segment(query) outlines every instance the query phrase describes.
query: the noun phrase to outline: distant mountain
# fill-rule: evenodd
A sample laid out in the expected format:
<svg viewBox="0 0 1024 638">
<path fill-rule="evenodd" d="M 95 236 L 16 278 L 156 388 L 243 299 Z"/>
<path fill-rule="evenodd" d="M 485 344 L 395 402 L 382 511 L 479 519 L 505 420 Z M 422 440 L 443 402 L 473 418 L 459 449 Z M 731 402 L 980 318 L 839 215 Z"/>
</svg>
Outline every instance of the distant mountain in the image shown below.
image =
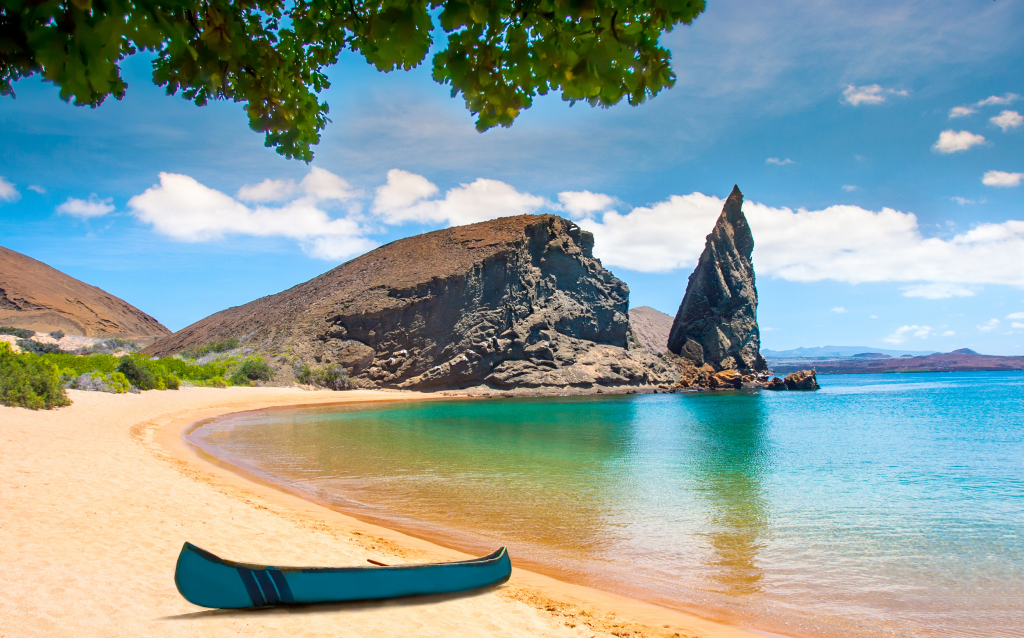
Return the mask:
<svg viewBox="0 0 1024 638">
<path fill-rule="evenodd" d="M 667 346 L 668 338 L 673 321 L 673 317 L 648 306 L 639 306 L 628 311 L 630 323 L 635 335 L 643 346 L 655 354 L 668 352 Z"/>
<path fill-rule="evenodd" d="M 866 358 L 852 357 L 827 359 L 808 362 L 807 360 L 781 360 L 771 365 L 776 374 L 784 374 L 811 365 L 820 374 L 853 374 L 899 372 L 1003 371 L 1024 370 L 1024 356 L 1002 356 L 982 355 L 965 348 L 948 353 L 935 353 L 924 356 L 910 357 Z"/>
<path fill-rule="evenodd" d="M 933 350 L 926 351 L 882 349 L 866 346 L 825 346 L 807 348 L 803 347 L 779 351 L 767 349 L 761 349 L 762 356 L 767 359 L 781 359 L 804 358 L 816 359 L 834 357 L 852 357 L 857 355 L 870 353 L 888 355 L 892 357 L 899 357 L 904 355 L 917 356 L 925 356 L 937 352 Z"/>
<path fill-rule="evenodd" d="M 151 338 L 169 335 L 170 331 L 152 317 L 117 297 L 65 274 L 43 263 L 15 251 L 0 246 L 0 324 L 43 332 L 61 330 L 68 334 L 92 337 Z"/>
</svg>

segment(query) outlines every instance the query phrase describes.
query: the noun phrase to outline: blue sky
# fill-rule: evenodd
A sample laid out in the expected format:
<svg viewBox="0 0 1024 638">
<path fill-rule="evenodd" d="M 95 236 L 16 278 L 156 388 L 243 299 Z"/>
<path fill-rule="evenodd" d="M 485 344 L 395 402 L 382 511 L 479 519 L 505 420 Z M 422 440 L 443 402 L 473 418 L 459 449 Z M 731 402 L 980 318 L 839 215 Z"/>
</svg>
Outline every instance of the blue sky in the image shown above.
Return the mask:
<svg viewBox="0 0 1024 638">
<path fill-rule="evenodd" d="M 220 102 L 200 109 L 150 83 L 147 59 L 139 55 L 124 64 L 129 96 L 89 111 L 60 102 L 56 89 L 33 78 L 16 84 L 17 99 L 0 98 L 0 242 L 125 299 L 177 330 L 210 314 L 298 284 L 371 247 L 418 232 L 505 214 L 552 211 L 573 217 L 597 235 L 596 254 L 631 287 L 631 302 L 674 314 L 705 236 L 733 183 L 744 191 L 755 239 L 763 346 L 774 349 L 831 344 L 946 351 L 965 346 L 991 354 L 1022 354 L 1024 347 L 1024 98 L 1024 1 L 972 0 L 957 3 L 711 0 L 704 16 L 662 38 L 672 51 L 678 85 L 640 107 L 570 107 L 554 95 L 540 99 L 510 128 L 477 133 L 463 103 L 429 78 L 429 64 L 408 72 L 378 73 L 357 56 L 347 56 L 329 73 L 334 86 L 325 93 L 332 117 L 311 165 L 284 159 L 262 146 L 262 136 L 249 130 L 241 105 Z"/>
</svg>

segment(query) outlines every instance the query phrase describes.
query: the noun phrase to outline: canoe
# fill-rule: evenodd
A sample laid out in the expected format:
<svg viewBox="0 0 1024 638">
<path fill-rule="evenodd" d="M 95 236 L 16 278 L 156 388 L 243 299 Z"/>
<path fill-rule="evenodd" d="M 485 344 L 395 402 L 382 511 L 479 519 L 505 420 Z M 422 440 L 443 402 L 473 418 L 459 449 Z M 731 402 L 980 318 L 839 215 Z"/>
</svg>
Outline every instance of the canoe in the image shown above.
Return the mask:
<svg viewBox="0 0 1024 638">
<path fill-rule="evenodd" d="M 225 560 L 186 541 L 179 555 L 175 572 L 175 584 L 183 597 L 194 605 L 217 609 L 259 608 L 276 606 L 393 598 L 406 596 L 460 592 L 503 583 L 511 576 L 511 562 L 505 547 L 485 557 L 458 562 L 409 565 L 323 568 L 319 567 L 286 567 L 249 564 Z"/>
</svg>

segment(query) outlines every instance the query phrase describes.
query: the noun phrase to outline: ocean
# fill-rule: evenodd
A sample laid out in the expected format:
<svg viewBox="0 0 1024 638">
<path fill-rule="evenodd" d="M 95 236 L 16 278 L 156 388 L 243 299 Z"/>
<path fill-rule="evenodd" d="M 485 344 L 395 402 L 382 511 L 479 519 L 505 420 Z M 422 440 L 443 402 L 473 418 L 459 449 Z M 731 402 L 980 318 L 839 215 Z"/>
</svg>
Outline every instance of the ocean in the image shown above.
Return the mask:
<svg viewBox="0 0 1024 638">
<path fill-rule="evenodd" d="M 1024 636 L 1024 373 L 976 372 L 822 376 L 820 392 L 742 392 L 505 399 L 439 400 L 399 404 L 282 409 L 237 414 L 207 423 L 189 434 L 190 442 L 239 468 L 339 510 L 457 548 L 481 554 L 507 544 L 514 563 L 567 580 L 660 603 L 738 625 L 791 636 Z"/>
</svg>

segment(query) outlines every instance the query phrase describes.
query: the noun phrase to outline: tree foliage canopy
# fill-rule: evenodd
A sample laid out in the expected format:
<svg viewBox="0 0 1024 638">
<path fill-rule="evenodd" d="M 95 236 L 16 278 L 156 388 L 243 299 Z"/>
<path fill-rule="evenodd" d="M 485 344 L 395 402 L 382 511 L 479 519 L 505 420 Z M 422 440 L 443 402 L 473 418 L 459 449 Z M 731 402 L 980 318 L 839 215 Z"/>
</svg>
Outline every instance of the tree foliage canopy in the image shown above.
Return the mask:
<svg viewBox="0 0 1024 638">
<path fill-rule="evenodd" d="M 120 73 L 119 62 L 138 51 L 153 51 L 153 82 L 202 106 L 214 98 L 245 102 L 251 128 L 266 133 L 266 145 L 283 155 L 309 161 L 327 119 L 328 107 L 316 95 L 329 86 L 325 71 L 346 48 L 359 53 L 383 72 L 419 66 L 433 44 L 436 19 L 447 36 L 447 46 L 433 57 L 433 79 L 451 86 L 453 97 L 461 93 L 481 132 L 496 125 L 509 126 L 536 96 L 559 90 L 565 100 L 609 107 L 625 98 L 633 106 L 675 84 L 668 51 L 657 44 L 661 34 L 681 23 L 690 24 L 705 8 L 705 0 L 0 0 L 0 94 L 13 95 L 12 82 L 38 73 L 59 87 L 61 97 L 78 105 L 99 106 L 109 95 L 121 100 L 128 88 Z"/>
</svg>

